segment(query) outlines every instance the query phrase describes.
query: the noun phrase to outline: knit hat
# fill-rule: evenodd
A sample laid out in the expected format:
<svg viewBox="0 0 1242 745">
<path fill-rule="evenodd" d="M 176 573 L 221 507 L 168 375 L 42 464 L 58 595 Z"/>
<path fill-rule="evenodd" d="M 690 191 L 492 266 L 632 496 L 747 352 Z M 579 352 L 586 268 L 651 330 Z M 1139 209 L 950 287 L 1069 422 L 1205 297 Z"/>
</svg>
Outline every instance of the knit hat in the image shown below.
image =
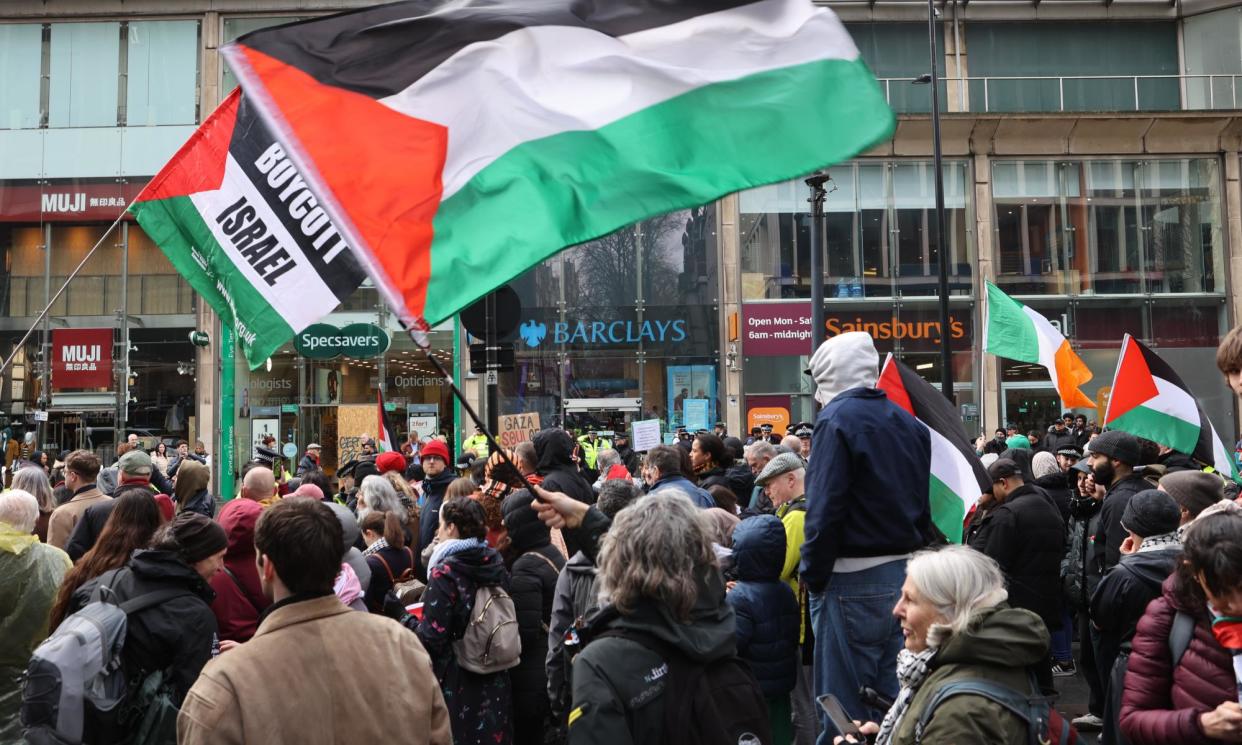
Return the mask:
<svg viewBox="0 0 1242 745">
<path fill-rule="evenodd" d="M 450 458 L 447 446 L 442 440 L 434 439 L 421 447 L 421 458 L 425 459 L 429 457 L 438 457 L 448 465 Z"/>
<path fill-rule="evenodd" d="M 380 474 L 382 474 L 392 471 L 400 473 L 404 472 L 406 465 L 405 457 L 401 453 L 394 451 L 389 451 L 380 454 L 375 460 L 375 464 Z"/>
<path fill-rule="evenodd" d="M 1095 437 L 1090 443 L 1090 449 L 1092 453 L 1106 456 L 1132 466 L 1139 465 L 1140 457 L 1140 444 L 1137 438 L 1130 434 L 1119 430 L 1109 430 Z"/>
<path fill-rule="evenodd" d="M 862 387 L 874 387 L 878 377 L 878 354 L 871 335 L 865 332 L 852 331 L 840 334 L 825 341 L 811 355 L 808 372 L 817 384 L 816 399 L 825 406 L 835 397 L 846 390 Z"/>
<path fill-rule="evenodd" d="M 1202 471 L 1187 470 L 1168 473 L 1160 479 L 1160 488 L 1171 496 L 1180 507 L 1189 511 L 1192 516 L 1198 516 L 1205 508 L 1224 499 L 1223 489 L 1224 483 L 1222 478 L 1217 475 Z"/>
<path fill-rule="evenodd" d="M 151 476 L 153 468 L 152 461 L 148 454 L 140 450 L 135 449 L 124 454 L 118 462 L 118 475 L 133 476 L 148 478 Z"/>
<path fill-rule="evenodd" d="M 1144 538 L 1173 532 L 1177 530 L 1180 522 L 1180 514 L 1177 504 L 1169 494 L 1155 489 L 1147 489 L 1133 495 L 1127 502 L 1121 518 L 1122 527 Z"/>
<path fill-rule="evenodd" d="M 226 549 L 227 545 L 227 536 L 223 528 L 216 522 L 198 513 L 190 512 L 181 512 L 171 523 L 172 534 L 179 546 L 179 554 L 185 563 L 193 564 Z"/>
<path fill-rule="evenodd" d="M 1020 449 L 1031 450 L 1031 445 L 1029 440 L 1025 435 L 1017 434 L 1006 438 L 1005 443 L 1007 448 L 1016 449 Z"/>
<path fill-rule="evenodd" d="M 525 552 L 550 544 L 550 529 L 541 521 L 531 505 L 533 497 L 527 489 L 518 489 L 505 498 L 501 506 L 503 521 L 514 551 Z"/>
<path fill-rule="evenodd" d="M 755 479 L 755 485 L 760 486 L 767 486 L 772 480 L 781 475 L 805 468 L 806 464 L 799 455 L 791 453 L 780 453 L 771 459 Z"/>
</svg>

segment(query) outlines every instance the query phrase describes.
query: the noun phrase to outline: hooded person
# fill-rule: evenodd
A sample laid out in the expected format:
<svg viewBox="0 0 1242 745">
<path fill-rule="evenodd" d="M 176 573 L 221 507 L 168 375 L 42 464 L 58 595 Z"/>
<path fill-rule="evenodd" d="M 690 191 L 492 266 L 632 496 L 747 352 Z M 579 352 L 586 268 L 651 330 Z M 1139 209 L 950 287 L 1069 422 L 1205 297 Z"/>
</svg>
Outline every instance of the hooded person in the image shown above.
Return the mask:
<svg viewBox="0 0 1242 745">
<path fill-rule="evenodd" d="M 539 518 L 531 506 L 532 496 L 526 489 L 518 489 L 505 498 L 501 508 L 509 543 L 502 551 L 510 572 L 510 592 L 516 612 L 521 645 L 521 657 L 518 666 L 509 670 L 513 699 L 514 743 L 542 743 L 544 729 L 551 711 L 547 692 L 547 675 L 545 665 L 548 646 L 547 630 L 551 615 L 558 575 L 565 563 L 564 556 L 551 544 L 550 529 Z"/>
<path fill-rule="evenodd" d="M 1060 512 L 1063 521 L 1068 523 L 1070 516 L 1070 501 L 1073 496 L 1069 475 L 1061 470 L 1055 452 L 1041 451 L 1034 454 L 1030 459 L 1032 473 L 1034 478 L 1031 483 L 1049 496 Z M 1013 451 L 1013 453 L 1025 453 L 1029 451 Z M 1074 483 L 1076 489 L 1076 477 Z"/>
<path fill-rule="evenodd" d="M 256 557 L 254 541 L 256 525 L 264 509 L 258 502 L 246 499 L 233 499 L 220 512 L 219 523 L 227 535 L 227 547 L 222 568 L 209 581 L 216 596 L 210 606 L 216 618 L 220 640 L 247 641 L 255 634 L 263 613 L 271 603 L 264 595 L 255 561 Z M 190 460 L 183 464 L 178 479 L 178 485 L 191 466 L 203 467 Z"/>
<path fill-rule="evenodd" d="M 174 494 L 178 512 L 191 511 L 212 519 L 215 513 L 215 500 L 208 490 L 210 474 L 206 466 L 196 461 L 190 460 L 183 464 L 179 470 L 174 489 Z"/>
<path fill-rule="evenodd" d="M 369 585 L 371 573 L 369 565 L 362 553 L 355 545 L 361 539 L 361 530 L 354 514 L 346 506 L 333 502 L 326 502 L 340 522 L 343 530 L 344 541 L 342 557 L 342 563 L 348 565 L 353 571 L 364 593 Z"/>
<path fill-rule="evenodd" d="M 581 502 L 593 504 L 596 498 L 590 484 L 579 472 L 573 460 L 573 455 L 575 444 L 571 436 L 561 428 L 547 428 L 536 433 L 532 439 L 536 455 L 536 472 L 542 479 L 542 489 L 564 493 Z M 581 548 L 573 537 L 566 536 L 567 553 L 571 556 Z"/>
<path fill-rule="evenodd" d="M 866 705 L 858 693 L 864 685 L 891 697 L 897 694 L 896 657 L 904 642 L 900 625 L 888 612 L 899 601 L 907 557 L 936 538 L 930 510 L 929 485 L 931 443 L 928 429 L 874 386 L 878 378 L 878 354 L 869 333 L 849 331 L 825 341 L 812 355 L 809 369 L 816 385 L 815 399 L 823 406 L 816 419 L 813 435 L 814 455 L 807 467 L 805 490 L 808 498 L 800 573 L 810 595 L 815 642 L 814 688 L 817 696 L 832 693 L 854 716 L 875 718 L 884 713 Z"/>
</svg>

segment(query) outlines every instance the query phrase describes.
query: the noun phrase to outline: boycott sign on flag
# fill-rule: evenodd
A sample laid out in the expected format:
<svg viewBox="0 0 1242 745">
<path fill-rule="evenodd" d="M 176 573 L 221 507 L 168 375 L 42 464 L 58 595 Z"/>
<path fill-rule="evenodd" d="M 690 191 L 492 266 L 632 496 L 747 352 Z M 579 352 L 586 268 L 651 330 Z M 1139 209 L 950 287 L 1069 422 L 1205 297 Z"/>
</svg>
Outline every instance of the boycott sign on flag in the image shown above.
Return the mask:
<svg viewBox="0 0 1242 745">
<path fill-rule="evenodd" d="M 193 135 L 139 196 L 129 210 L 187 281 L 235 331 L 251 370 L 259 366 L 282 344 L 329 313 L 358 287 L 365 275 L 345 241 L 280 145 L 236 89 Z"/>
</svg>

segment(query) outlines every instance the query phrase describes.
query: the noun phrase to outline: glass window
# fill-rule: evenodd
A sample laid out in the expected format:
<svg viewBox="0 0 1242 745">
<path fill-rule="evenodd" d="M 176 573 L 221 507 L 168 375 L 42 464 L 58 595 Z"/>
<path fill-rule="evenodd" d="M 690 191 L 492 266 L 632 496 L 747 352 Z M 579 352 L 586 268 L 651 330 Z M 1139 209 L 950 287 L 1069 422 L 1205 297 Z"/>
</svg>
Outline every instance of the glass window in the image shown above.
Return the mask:
<svg viewBox="0 0 1242 745">
<path fill-rule="evenodd" d="M 223 42 L 226 43 L 250 32 L 265 28 L 301 20 L 306 16 L 276 16 L 272 17 L 252 17 L 226 18 L 223 22 Z M 223 71 L 222 76 L 222 98 L 238 86 L 238 82 L 226 63 L 221 65 Z"/>
<path fill-rule="evenodd" d="M 40 94 L 43 26 L 39 24 L 2 24 L 0 28 L 0 129 L 22 129 L 39 127 L 41 118 Z"/>
<path fill-rule="evenodd" d="M 930 53 L 926 23 L 847 23 L 846 27 L 865 61 L 879 80 L 893 109 L 902 113 L 928 113 L 931 107 L 929 91 L 926 85 L 910 85 L 913 79 L 928 73 Z M 941 54 L 937 60 L 938 72 L 941 78 L 940 105 L 942 112 L 948 109 L 945 84 L 944 41 L 943 24 L 936 24 L 937 44 Z"/>
<path fill-rule="evenodd" d="M 1178 110 L 1180 106 L 1178 48 L 1176 23 L 1171 21 L 1144 22 L 1096 22 L 970 23 L 965 26 L 971 78 L 1030 77 L 1025 80 L 987 80 L 970 81 L 970 102 L 975 111 L 1059 111 Z M 1134 76 L 1163 76 L 1175 77 L 1138 79 L 1137 85 Z"/>
<path fill-rule="evenodd" d="M 1102 160 L 1079 162 L 1029 161 L 996 161 L 993 165 L 993 190 L 999 262 L 996 283 L 1012 295 L 1065 295 L 1159 293 L 1218 293 L 1224 291 L 1219 163 L 1214 159 L 1171 159 L 1146 161 Z"/>
<path fill-rule="evenodd" d="M 135 21 L 129 23 L 127 56 L 128 62 L 126 114 L 126 124 L 133 126 L 184 124 L 195 123 L 197 110 L 199 42 L 197 21 Z"/>
<path fill-rule="evenodd" d="M 1186 18 L 1183 27 L 1183 44 L 1186 75 L 1203 77 L 1192 77 L 1186 81 L 1186 104 L 1189 109 L 1215 108 L 1238 109 L 1238 77 L 1242 72 L 1242 8 L 1234 7 Z"/>
<path fill-rule="evenodd" d="M 51 23 L 49 127 L 69 127 L 118 126 L 118 92 L 120 65 L 120 24 L 116 22 L 96 23 Z"/>
<path fill-rule="evenodd" d="M 833 299 L 937 295 L 938 261 L 934 205 L 934 170 L 930 163 L 918 161 L 882 162 L 855 162 L 828 169 L 832 179 L 825 205 L 826 223 L 825 296 Z M 800 179 L 741 192 L 740 201 L 743 299 L 809 298 L 810 294 L 810 237 L 809 190 Z M 950 293 L 957 295 L 970 294 L 973 248 L 966 207 L 967 164 L 960 162 L 944 163 L 946 220 L 945 235 L 952 252 L 950 258 Z"/>
</svg>

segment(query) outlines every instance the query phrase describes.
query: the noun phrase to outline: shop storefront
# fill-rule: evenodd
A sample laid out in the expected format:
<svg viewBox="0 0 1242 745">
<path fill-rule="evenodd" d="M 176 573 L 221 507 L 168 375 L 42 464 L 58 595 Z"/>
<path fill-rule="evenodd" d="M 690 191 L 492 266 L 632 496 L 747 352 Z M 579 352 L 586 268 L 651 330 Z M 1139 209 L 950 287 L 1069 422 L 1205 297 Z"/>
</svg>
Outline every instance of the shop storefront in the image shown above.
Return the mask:
<svg viewBox="0 0 1242 745">
<path fill-rule="evenodd" d="M 521 322 L 510 338 L 515 344 L 516 369 L 499 375 L 499 410 L 502 414 L 538 412 L 542 426 L 563 425 L 575 430 L 622 430 L 639 419 L 659 419 L 666 434 L 679 426 L 708 429 L 720 417 L 719 364 L 718 246 L 716 208 L 712 205 L 653 218 L 560 253 L 511 283 L 522 303 Z"/>
<path fill-rule="evenodd" d="M 849 330 L 870 332 L 881 355 L 892 353 L 934 384 L 942 378 L 940 348 L 943 336 L 936 299 L 938 260 L 934 222 L 934 181 L 930 162 L 893 160 L 855 162 L 832 168 L 826 203 L 825 332 L 827 339 Z M 738 327 L 742 359 L 742 423 L 746 429 L 770 422 L 779 433 L 790 423 L 812 419 L 814 384 L 804 373 L 811 350 L 811 303 L 809 189 L 800 179 L 744 192 L 740 195 L 741 309 Z M 946 237 L 950 248 L 950 321 L 947 333 L 951 343 L 956 400 L 967 427 L 977 426 L 979 415 L 978 315 L 973 295 L 975 255 L 972 237 L 973 209 L 966 198 L 969 168 L 965 162 L 945 162 Z"/>
</svg>

